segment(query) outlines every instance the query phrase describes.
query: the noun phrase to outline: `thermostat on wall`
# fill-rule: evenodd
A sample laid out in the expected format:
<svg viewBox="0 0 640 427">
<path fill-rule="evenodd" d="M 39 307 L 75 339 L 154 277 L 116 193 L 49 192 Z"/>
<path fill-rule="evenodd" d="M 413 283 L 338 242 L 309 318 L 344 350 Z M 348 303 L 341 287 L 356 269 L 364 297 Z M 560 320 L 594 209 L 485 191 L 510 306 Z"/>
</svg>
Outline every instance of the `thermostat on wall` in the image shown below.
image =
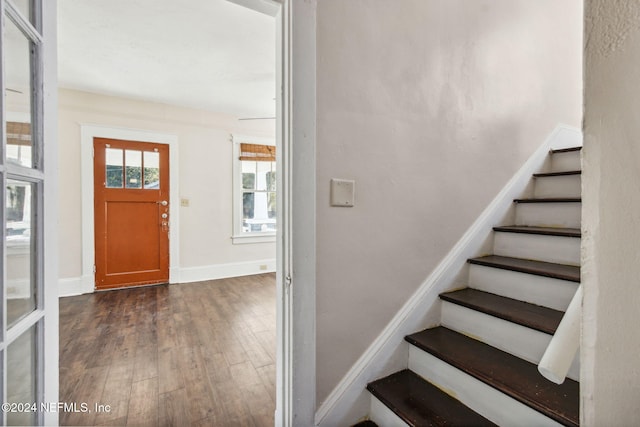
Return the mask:
<svg viewBox="0 0 640 427">
<path fill-rule="evenodd" d="M 330 192 L 330 202 L 331 206 L 340 207 L 354 207 L 354 196 L 355 182 L 354 180 L 336 179 L 331 179 Z"/>
</svg>

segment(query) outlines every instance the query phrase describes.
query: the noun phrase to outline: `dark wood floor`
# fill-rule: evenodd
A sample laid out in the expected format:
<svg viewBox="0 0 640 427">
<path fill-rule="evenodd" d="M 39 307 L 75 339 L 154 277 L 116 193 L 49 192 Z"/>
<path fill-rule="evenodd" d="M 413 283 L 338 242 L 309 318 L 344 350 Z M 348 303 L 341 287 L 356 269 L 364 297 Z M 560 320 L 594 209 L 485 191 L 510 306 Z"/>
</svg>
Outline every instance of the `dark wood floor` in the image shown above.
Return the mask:
<svg viewBox="0 0 640 427">
<path fill-rule="evenodd" d="M 183 426 L 272 426 L 275 401 L 275 276 L 269 274 L 187 284 L 169 285 L 105 292 L 60 299 L 60 401 L 87 403 L 91 413 L 60 413 L 60 425 Z M 95 412 L 95 404 L 110 405 L 110 412 Z"/>
</svg>

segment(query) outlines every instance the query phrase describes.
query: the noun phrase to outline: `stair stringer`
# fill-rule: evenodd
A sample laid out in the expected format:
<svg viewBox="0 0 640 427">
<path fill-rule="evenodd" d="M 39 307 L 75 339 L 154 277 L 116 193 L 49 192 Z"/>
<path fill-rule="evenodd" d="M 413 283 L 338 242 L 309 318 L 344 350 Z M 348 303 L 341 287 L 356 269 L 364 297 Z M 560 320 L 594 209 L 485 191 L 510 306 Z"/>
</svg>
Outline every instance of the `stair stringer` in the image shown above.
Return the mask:
<svg viewBox="0 0 640 427">
<path fill-rule="evenodd" d="M 419 330 L 439 324 L 440 316 L 439 294 L 455 287 L 461 272 L 465 267 L 468 259 L 491 251 L 493 227 L 503 222 L 513 206 L 513 200 L 521 196 L 529 186 L 533 174 L 540 171 L 547 161 L 550 150 L 582 146 L 582 135 L 580 129 L 566 125 L 559 124 L 509 181 L 392 319 L 336 386 L 318 409 L 315 416 L 315 425 L 322 426 L 350 425 L 357 420 L 364 418 L 370 411 L 370 399 L 365 387 L 369 381 L 408 367 L 408 346 L 403 337 Z"/>
</svg>

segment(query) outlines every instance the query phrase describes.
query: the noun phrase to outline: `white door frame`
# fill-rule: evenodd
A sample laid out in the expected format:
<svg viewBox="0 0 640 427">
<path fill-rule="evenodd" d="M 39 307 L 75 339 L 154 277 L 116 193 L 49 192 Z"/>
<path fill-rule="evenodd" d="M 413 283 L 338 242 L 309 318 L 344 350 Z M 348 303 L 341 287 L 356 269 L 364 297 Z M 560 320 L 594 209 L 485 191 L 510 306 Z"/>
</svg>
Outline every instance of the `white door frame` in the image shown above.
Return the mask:
<svg viewBox="0 0 640 427">
<path fill-rule="evenodd" d="M 315 277 L 316 257 L 315 253 L 316 175 L 315 158 L 316 128 L 316 38 L 316 1 L 280 0 L 281 6 L 277 17 L 277 87 L 281 89 L 277 91 L 277 140 L 280 165 L 279 189 L 277 263 L 277 372 L 276 426 L 310 426 L 315 424 L 316 398 L 316 338 Z"/>
<path fill-rule="evenodd" d="M 169 145 L 170 193 L 170 215 L 169 248 L 170 254 L 169 283 L 179 283 L 179 230 L 178 159 L 178 136 L 170 134 L 102 125 L 88 124 L 81 124 L 81 171 L 82 215 L 82 293 L 93 293 L 95 288 L 95 280 L 94 267 L 95 261 L 94 182 L 93 142 L 95 137 L 156 143 Z"/>
<path fill-rule="evenodd" d="M 59 193 L 58 182 L 58 104 L 57 59 L 57 0 L 42 1 L 42 24 L 44 40 L 43 58 L 43 80 L 42 84 L 44 108 L 43 129 L 46 140 L 44 146 L 45 181 L 44 192 L 44 278 L 45 284 L 44 295 L 46 332 L 44 336 L 44 379 L 43 402 L 59 402 L 59 324 L 58 255 L 59 251 L 58 214 Z M 43 421 L 45 425 L 58 425 L 59 417 L 57 412 L 44 412 Z"/>
<path fill-rule="evenodd" d="M 276 127 L 278 184 L 277 277 L 277 321 L 276 402 L 275 426 L 314 426 L 316 398 L 315 355 L 315 223 L 316 202 L 315 161 L 315 110 L 316 0 L 228 0 L 276 18 L 276 88 L 277 122 Z"/>
</svg>

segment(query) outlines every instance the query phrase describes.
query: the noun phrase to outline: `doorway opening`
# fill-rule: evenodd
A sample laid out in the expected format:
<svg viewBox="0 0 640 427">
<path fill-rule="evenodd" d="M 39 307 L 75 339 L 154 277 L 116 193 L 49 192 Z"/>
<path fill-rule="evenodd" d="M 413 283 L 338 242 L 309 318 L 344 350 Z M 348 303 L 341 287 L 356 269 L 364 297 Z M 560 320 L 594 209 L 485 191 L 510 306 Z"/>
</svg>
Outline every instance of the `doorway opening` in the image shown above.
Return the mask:
<svg viewBox="0 0 640 427">
<path fill-rule="evenodd" d="M 221 276 L 241 263 L 228 262 L 217 270 L 211 266 L 189 266 L 186 240 L 187 231 L 182 225 L 191 221 L 186 219 L 199 207 L 197 194 L 204 186 L 208 190 L 216 187 L 219 183 L 215 181 L 199 182 L 193 180 L 187 185 L 181 171 L 192 172 L 194 159 L 203 158 L 203 154 L 184 152 L 187 137 L 170 122 L 181 114 L 183 110 L 162 107 L 157 110 L 164 123 L 158 126 L 151 126 L 146 118 L 136 121 L 138 110 L 129 115 L 117 112 L 122 120 L 101 120 L 94 110 L 75 123 L 80 123 L 81 139 L 80 147 L 82 168 L 81 179 L 82 193 L 82 278 L 78 293 L 93 292 L 95 284 L 94 268 L 97 253 L 95 249 L 97 244 L 96 197 L 95 178 L 92 147 L 96 138 L 131 141 L 144 141 L 169 145 L 170 171 L 169 212 L 159 212 L 167 213 L 171 221 L 168 232 L 169 238 L 169 283 L 181 283 L 222 271 Z M 290 285 L 287 260 L 289 256 L 283 256 L 287 250 L 287 198 L 290 193 L 286 189 L 289 181 L 287 180 L 286 149 L 281 149 L 287 137 L 283 123 L 284 95 L 279 91 L 269 97 L 275 105 L 276 117 L 275 125 L 278 150 L 276 169 L 279 175 L 277 181 L 277 246 L 273 264 L 277 271 L 278 313 L 277 376 L 278 392 L 276 418 L 283 419 L 290 406 L 283 402 L 287 400 L 286 369 L 290 364 L 283 361 L 289 353 L 284 342 L 291 343 L 287 335 L 290 328 L 285 326 L 289 304 L 283 302 L 288 297 L 283 289 L 286 279 Z M 285 6 L 278 3 L 261 0 L 256 3 L 271 3 L 276 28 L 277 72 L 277 88 L 284 88 L 282 81 L 285 75 L 283 56 L 284 43 L 282 10 Z M 201 130 L 208 126 L 204 114 L 198 126 Z M 211 228 L 212 222 L 202 224 L 201 229 Z M 272 205 L 267 202 L 267 217 L 269 217 Z M 232 218 L 229 214 L 227 226 L 231 225 Z M 224 158 L 230 165 L 231 158 Z M 239 133 L 248 134 L 242 128 Z M 209 170 L 218 168 L 212 165 Z M 205 251 L 200 249 L 198 256 Z M 192 134 L 200 132 L 193 129 Z M 123 181 L 128 178 L 123 174 Z M 193 116 L 187 119 L 193 121 Z M 218 202 L 212 206 L 222 204 Z"/>
</svg>

